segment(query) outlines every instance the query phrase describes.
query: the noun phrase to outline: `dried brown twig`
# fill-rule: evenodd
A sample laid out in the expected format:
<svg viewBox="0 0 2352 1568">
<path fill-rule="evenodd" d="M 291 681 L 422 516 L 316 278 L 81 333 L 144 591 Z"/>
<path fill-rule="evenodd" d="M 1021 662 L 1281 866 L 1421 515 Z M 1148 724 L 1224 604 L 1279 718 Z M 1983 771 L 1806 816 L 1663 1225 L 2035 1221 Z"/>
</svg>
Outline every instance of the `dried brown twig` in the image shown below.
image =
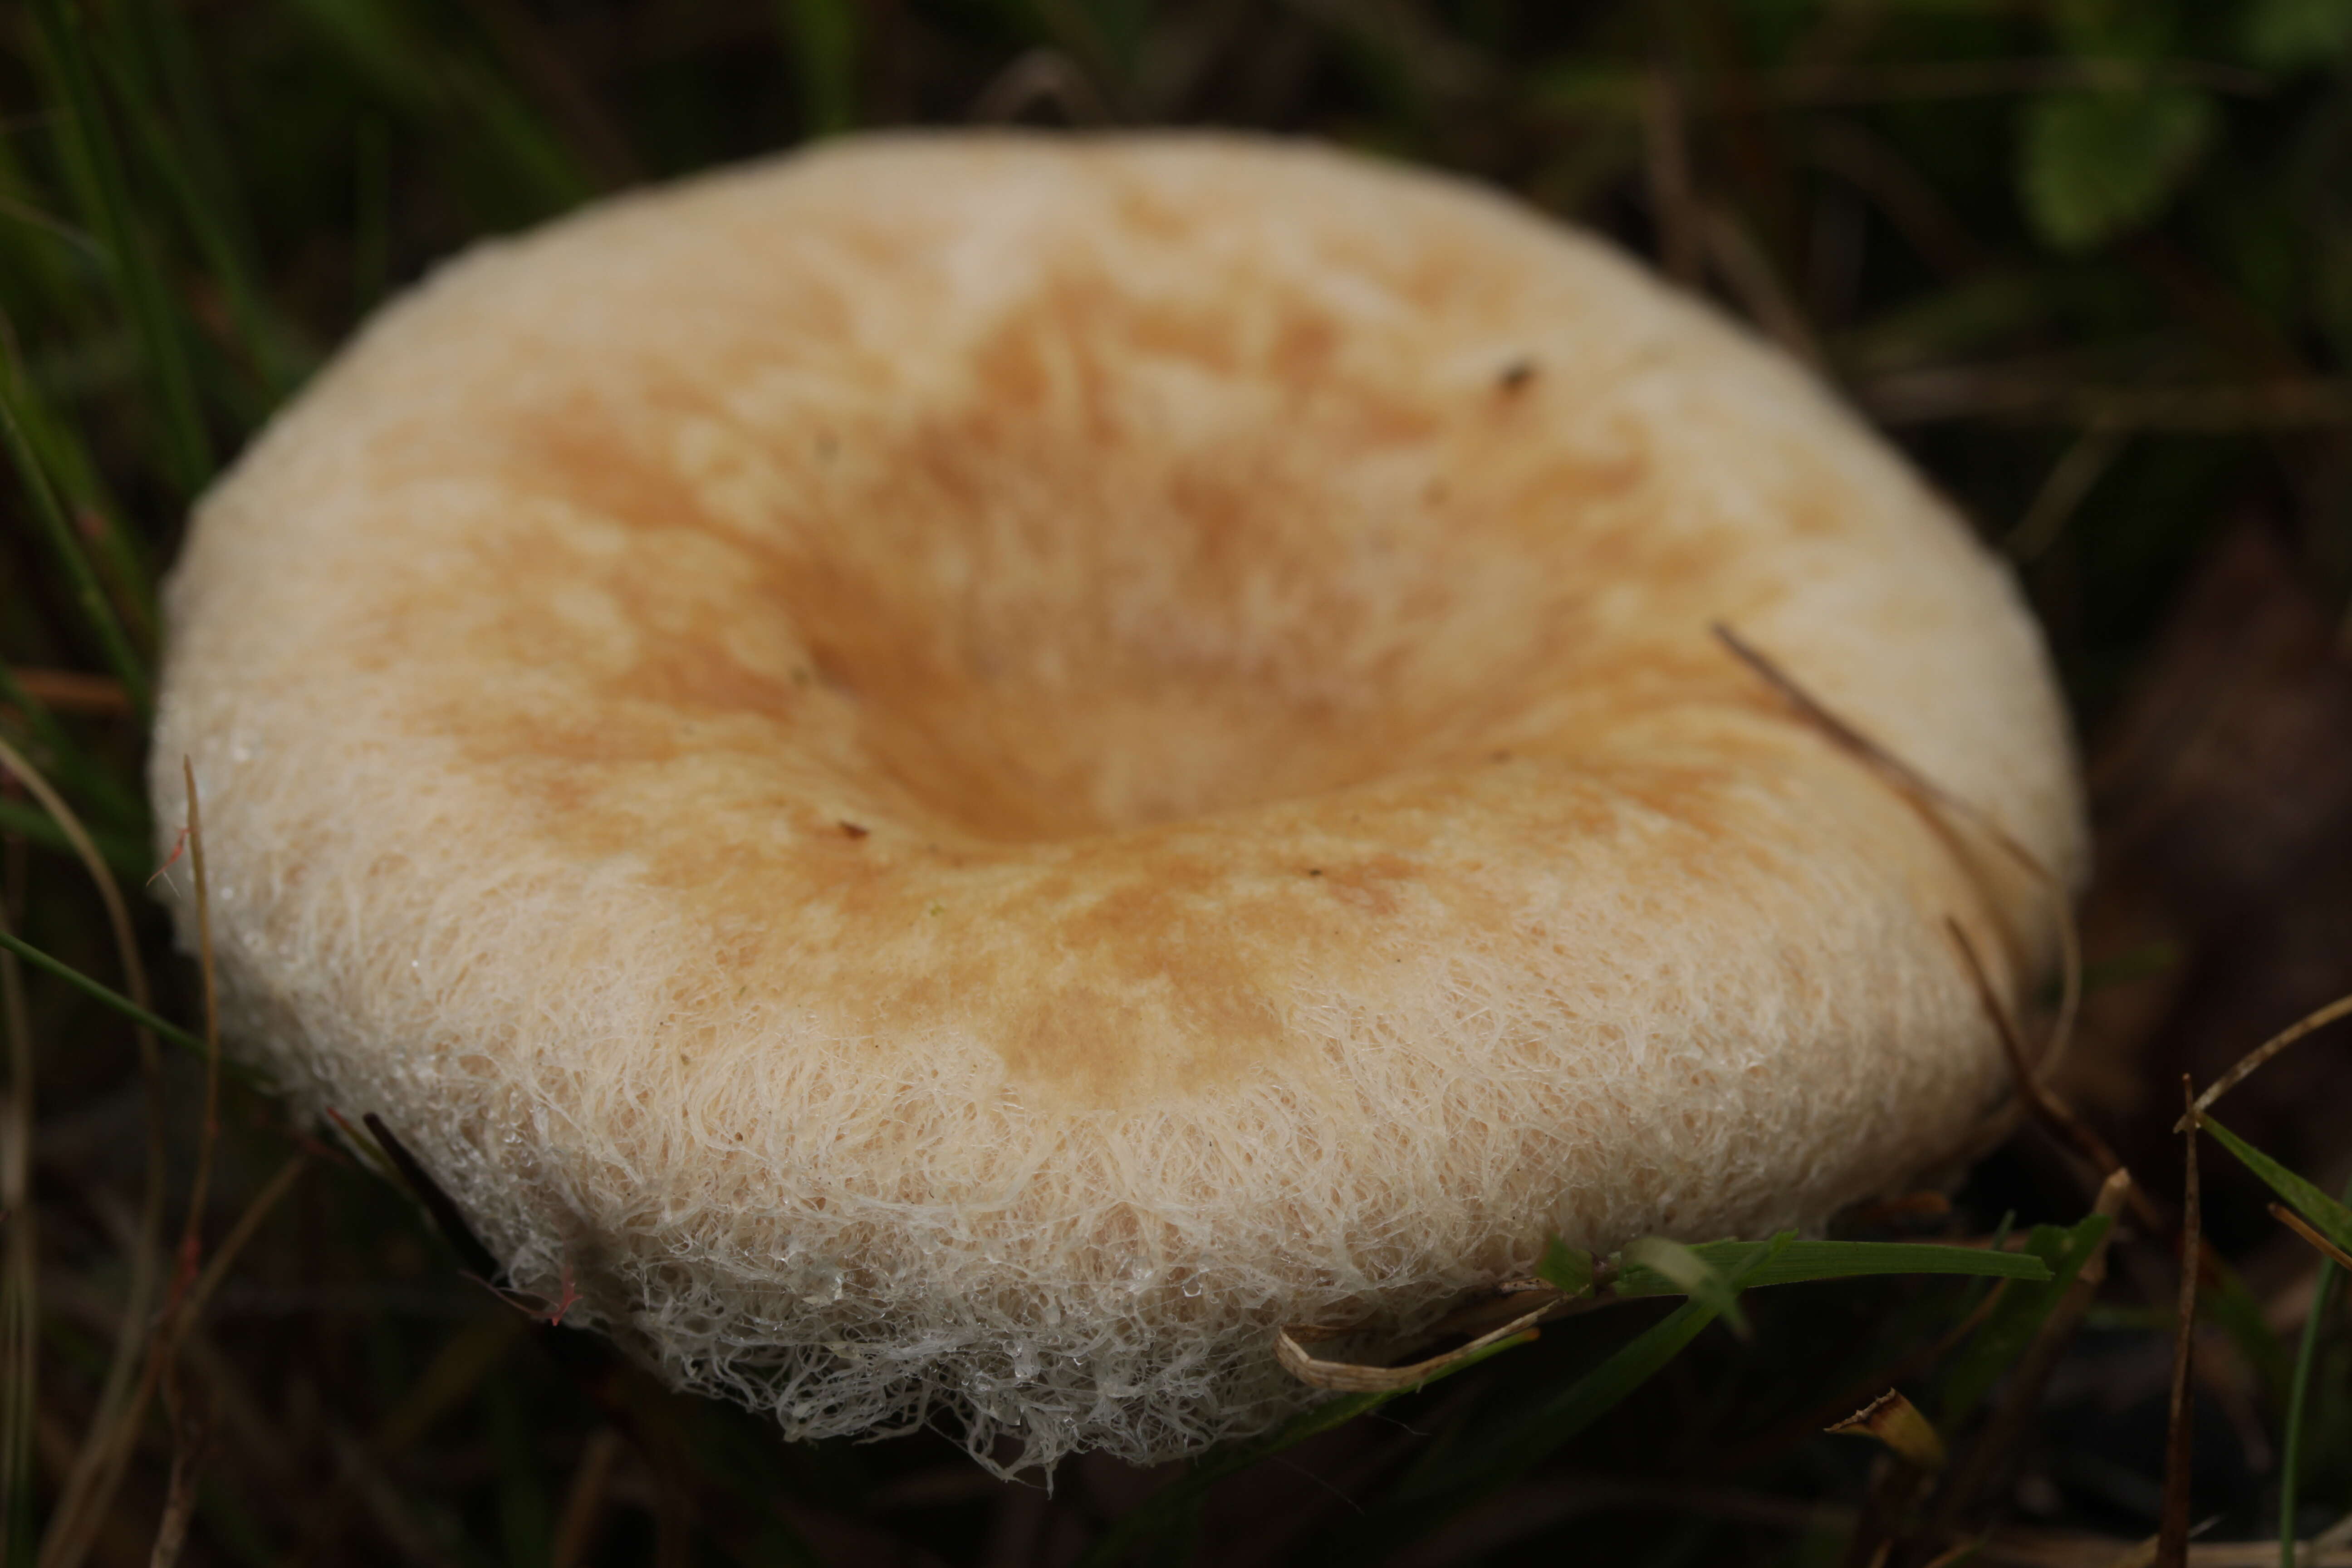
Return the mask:
<svg viewBox="0 0 2352 1568">
<path fill-rule="evenodd" d="M 141 1025 L 134 1033 L 145 1090 L 147 1131 L 143 1189 L 125 1288 L 124 1311 L 90 1423 L 54 1501 L 37 1560 L 40 1568 L 77 1568 L 96 1542 L 134 1445 L 143 1398 L 132 1408 L 147 1319 L 159 1284 L 155 1258 L 163 1221 L 164 1163 L 160 1048 L 152 1030 Z M 152 1010 L 152 998 L 126 904 L 111 871 L 76 813 L 29 762 L 4 740 L 0 740 L 0 767 L 12 773 L 55 821 L 98 891 L 124 972 L 127 994 L 142 1010 Z"/>
<path fill-rule="evenodd" d="M 1975 948 L 1957 921 L 1947 917 L 1946 924 L 1978 991 L 1981 1004 L 1996 1027 L 2021 1098 L 2032 1115 L 2077 1149 L 2104 1180 L 2124 1168 L 2110 1145 L 2045 1084 L 2027 1058 L 2014 1025 L 1998 998 Z M 2151 1201 L 2135 1185 L 2129 1190 L 2134 1215 L 2151 1231 L 2163 1231 L 2167 1224 Z"/>
<path fill-rule="evenodd" d="M 2037 1410 L 2050 1373 L 2105 1279 L 2105 1258 L 2115 1232 L 2111 1224 L 2094 1244 L 2063 1296 L 2044 1319 L 2034 1339 L 2016 1363 L 2000 1401 L 1951 1470 L 1937 1496 L 1927 1539 L 1953 1539 L 2000 1464 L 2016 1451 Z M 2094 1214 L 2112 1221 L 2125 1209 L 2133 1184 L 2129 1172 L 2118 1169 L 2106 1179 L 2093 1207 Z"/>
<path fill-rule="evenodd" d="M 2352 1270 L 2352 1258 L 2294 1211 L 2273 1201 L 2267 1206 L 2272 1215 L 2312 1247 L 2347 1270 Z"/>
<path fill-rule="evenodd" d="M 2314 1011 L 2253 1049 L 2194 1098 L 2189 1110 L 2174 1127 L 2175 1133 L 2188 1131 L 2192 1122 L 2250 1075 L 2300 1039 L 2328 1024 L 2352 1015 L 2352 995 L 2346 995 Z"/>
<path fill-rule="evenodd" d="M 2201 1240 L 2201 1197 L 2196 1131 L 2193 1126 L 2186 1136 L 2183 1208 L 2179 1242 L 2180 1273 L 2159 1533 L 2153 1568 L 2186 1568 L 2189 1537 L 2192 1421 L 2191 1386 L 2195 1365 L 2195 1326 Z M 2184 1075 L 2182 1082 L 2184 1103 L 2194 1105 L 2194 1084 Z"/>
<path fill-rule="evenodd" d="M 2074 921 L 2071 893 L 2059 876 L 1988 813 L 1941 786 L 1822 702 L 1777 663 L 1725 624 L 1716 622 L 1711 630 L 1721 644 L 1832 741 L 1864 762 L 1901 793 L 1940 818 L 1948 816 L 1978 831 L 2049 893 L 2053 900 L 2060 948 L 2062 988 L 2059 1007 L 2041 1053 L 2040 1070 L 2054 1069 L 2070 1044 L 2081 1001 L 2083 968 L 2079 931 Z"/>
</svg>

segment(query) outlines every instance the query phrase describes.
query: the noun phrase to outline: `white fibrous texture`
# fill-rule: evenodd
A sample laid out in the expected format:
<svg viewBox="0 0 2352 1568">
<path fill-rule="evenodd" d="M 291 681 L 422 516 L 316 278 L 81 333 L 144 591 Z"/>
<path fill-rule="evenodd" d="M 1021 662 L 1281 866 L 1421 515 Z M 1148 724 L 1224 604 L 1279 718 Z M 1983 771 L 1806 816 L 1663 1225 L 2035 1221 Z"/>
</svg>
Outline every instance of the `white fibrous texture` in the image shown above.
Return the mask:
<svg viewBox="0 0 2352 1568">
<path fill-rule="evenodd" d="M 1799 369 L 1596 244 L 1471 188 L 1310 148 L 1229 137 L 872 139 L 625 198 L 451 264 L 369 326 L 204 500 L 175 577 L 154 780 L 160 820 L 179 822 L 184 755 L 202 789 L 215 936 L 234 1040 L 304 1108 L 382 1115 L 528 1292 L 559 1295 L 684 1385 L 732 1394 L 808 1437 L 951 1424 L 988 1465 L 1045 1465 L 1088 1447 L 1149 1462 L 1262 1428 L 1311 1397 L 1273 1358 L 1284 1324 L 1404 1339 L 1471 1293 L 1530 1270 L 1551 1233 L 1589 1247 L 1806 1226 L 1959 1152 L 2004 1089 L 2000 1048 L 1947 928 L 1958 921 L 2012 1005 L 2044 967 L 2083 847 L 2072 756 L 2040 645 L 2008 582 L 1944 506 Z M 1909 795 L 1725 650 L 1721 623 L 1998 831 Z"/>
</svg>

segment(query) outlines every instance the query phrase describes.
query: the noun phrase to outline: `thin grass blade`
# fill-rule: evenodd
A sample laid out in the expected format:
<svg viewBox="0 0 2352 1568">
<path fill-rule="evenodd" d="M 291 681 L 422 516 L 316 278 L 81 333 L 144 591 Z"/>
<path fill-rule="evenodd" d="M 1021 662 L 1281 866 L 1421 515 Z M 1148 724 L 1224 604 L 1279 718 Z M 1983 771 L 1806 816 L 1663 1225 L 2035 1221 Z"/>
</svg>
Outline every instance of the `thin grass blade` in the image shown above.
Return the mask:
<svg viewBox="0 0 2352 1568">
<path fill-rule="evenodd" d="M 0 931 L 0 948 L 61 981 L 168 1041 L 200 1054 L 205 1048 L 203 1039 L 169 1023 L 159 1016 L 9 932 Z"/>
<path fill-rule="evenodd" d="M 1545 1252 L 1537 1268 L 1537 1276 L 1571 1300 L 1592 1290 L 1595 1279 L 1595 1260 L 1591 1253 L 1570 1246 L 1558 1236 L 1549 1237 Z"/>
<path fill-rule="evenodd" d="M 1719 1315 L 1717 1307 L 1693 1297 L 1563 1389 L 1512 1419 L 1433 1449 L 1403 1479 L 1394 1499 L 1333 1532 L 1319 1544 L 1317 1561 L 1371 1561 L 1400 1541 L 1411 1539 L 1515 1481 L 1623 1402 L 1679 1354 Z M 1773 1261 L 1795 1237 L 1784 1232 L 1724 1278 L 1724 1288 L 1736 1298 L 1752 1275 Z"/>
<path fill-rule="evenodd" d="M 851 0 L 780 0 L 781 22 L 790 46 L 803 103 L 803 125 L 812 139 L 845 132 L 856 124 L 860 13 Z"/>
<path fill-rule="evenodd" d="M 87 19 L 73 0 L 35 0 L 36 16 L 58 106 L 60 135 L 82 177 L 78 180 L 89 223 L 106 247 L 110 266 L 152 375 L 163 423 L 165 467 L 184 498 L 193 498 L 210 480 L 215 466 L 181 319 L 156 264 L 156 255 L 134 205 L 124 162 L 100 97 Z"/>
<path fill-rule="evenodd" d="M 2280 1468 L 2280 1568 L 2296 1568 L 2297 1522 L 2300 1484 L 2305 1460 L 2305 1436 L 2321 1340 L 2342 1272 L 2332 1259 L 2323 1257 L 2296 1351 L 2283 1426 Z M 2342 1201 L 2352 1206 L 2352 1182 L 2347 1182 Z"/>
<path fill-rule="evenodd" d="M 103 56 L 109 79 L 142 154 L 177 208 L 181 221 L 222 290 L 238 345 L 261 390 L 257 406 L 239 411 L 253 422 L 286 395 L 299 380 L 305 357 L 296 346 L 296 336 L 266 301 L 235 216 L 212 182 L 200 180 L 191 164 L 191 148 L 198 142 L 184 124 L 167 123 L 160 108 L 164 98 L 136 53 L 119 40 Z M 142 32 L 155 21 L 152 16 L 142 19 Z M 142 9 L 155 13 L 168 8 L 147 5 Z"/>
<path fill-rule="evenodd" d="M 5 661 L 0 661 L 0 712 L 13 710 L 33 747 L 32 755 L 68 795 L 74 795 L 95 806 L 106 820 L 143 836 L 146 824 L 145 800 L 126 784 L 115 770 L 99 763 L 56 716 L 49 705 L 21 681 Z M 118 871 L 127 869 L 109 853 L 109 859 Z M 94 832 L 92 837 L 103 839 L 103 832 Z"/>
<path fill-rule="evenodd" d="M 2326 1194 L 2324 1191 L 2234 1134 L 2209 1115 L 2199 1115 L 2199 1125 L 2340 1248 L 2352 1252 L 2352 1208 Z"/>
<path fill-rule="evenodd" d="M 30 1200 L 37 1083 L 31 1027 L 19 966 L 11 955 L 0 955 L 0 1033 L 4 1033 L 9 1078 L 0 1147 L 0 1227 L 5 1227 L 5 1261 L 0 1261 L 0 1562 L 29 1563 L 36 1537 L 37 1502 L 34 1492 L 36 1415 L 37 1408 L 39 1314 L 37 1234 L 37 1214 Z M 0 934 L 7 934 L 5 906 L 0 902 Z"/>
<path fill-rule="evenodd" d="M 1726 1240 L 1695 1245 L 1685 1249 L 1717 1273 L 1727 1274 L 1754 1266 L 1744 1289 L 1888 1275 L 1972 1276 L 2046 1283 L 2053 1277 L 2047 1260 L 2032 1253 L 1927 1243 L 1883 1243 L 1821 1240 L 1793 1242 L 1777 1250 L 1768 1242 Z M 1642 1265 L 1628 1269 L 1616 1287 L 1619 1295 L 1638 1296 L 1686 1293 L 1683 1286 L 1643 1260 L 1633 1258 L 1629 1248 L 1628 1261 Z"/>
<path fill-rule="evenodd" d="M 1694 1247 L 1662 1237 L 1646 1237 L 1629 1244 L 1622 1251 L 1625 1265 L 1665 1279 L 1675 1289 L 1714 1310 L 1737 1336 L 1744 1340 L 1752 1338 L 1753 1330 L 1738 1306 L 1738 1293 L 1710 1260 Z"/>
<path fill-rule="evenodd" d="M 2037 1286 L 2012 1287 L 1984 1324 L 1957 1356 L 1946 1374 L 1939 1406 L 1939 1426 L 1951 1432 L 1980 1404 L 2001 1375 L 2027 1348 L 2113 1223 L 2095 1213 L 2071 1227 L 2038 1226 L 2029 1234 L 2023 1253 L 2044 1266 L 2045 1277 Z"/>
<path fill-rule="evenodd" d="M 152 713 L 152 689 L 143 663 L 91 565 L 19 415 L 25 390 L 13 354 L 0 357 L 0 440 L 5 440 L 37 517 L 68 579 L 79 608 L 142 722 Z"/>
</svg>

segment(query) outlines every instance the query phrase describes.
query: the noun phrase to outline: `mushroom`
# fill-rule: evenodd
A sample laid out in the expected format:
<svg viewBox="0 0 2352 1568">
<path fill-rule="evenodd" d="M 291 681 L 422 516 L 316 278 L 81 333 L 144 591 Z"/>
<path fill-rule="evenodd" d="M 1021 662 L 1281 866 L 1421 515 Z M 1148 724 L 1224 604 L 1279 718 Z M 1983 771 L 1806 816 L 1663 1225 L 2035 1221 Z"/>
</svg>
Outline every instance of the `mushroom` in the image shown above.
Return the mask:
<svg viewBox="0 0 2352 1568">
<path fill-rule="evenodd" d="M 1651 1232 L 1700 1239 L 1811 1225 L 1953 1152 L 2005 1089 L 2000 1045 L 1945 927 L 1957 921 L 2012 1005 L 2052 955 L 2057 901 L 1824 732 L 1709 635 L 1727 623 L 1831 709 L 2069 879 L 2084 848 L 2068 733 L 2041 646 L 2009 580 L 1934 495 L 1798 365 L 1592 239 L 1458 181 L 1310 146 L 1235 136 L 877 136 L 627 195 L 453 261 L 377 317 L 203 500 L 173 581 L 154 789 L 161 821 L 177 820 L 183 754 L 204 787 L 219 964 L 234 1038 L 304 1109 L 382 1113 L 525 1288 L 557 1292 L 678 1381 L 771 1409 L 793 1436 L 883 1432 L 947 1416 L 983 1459 L 1046 1463 L 1084 1447 L 1155 1461 L 1267 1425 L 1310 1395 L 1276 1364 L 1282 1324 L 1426 1325 L 1470 1292 L 1529 1270 L 1551 1233 L 1598 1249 Z"/>
</svg>

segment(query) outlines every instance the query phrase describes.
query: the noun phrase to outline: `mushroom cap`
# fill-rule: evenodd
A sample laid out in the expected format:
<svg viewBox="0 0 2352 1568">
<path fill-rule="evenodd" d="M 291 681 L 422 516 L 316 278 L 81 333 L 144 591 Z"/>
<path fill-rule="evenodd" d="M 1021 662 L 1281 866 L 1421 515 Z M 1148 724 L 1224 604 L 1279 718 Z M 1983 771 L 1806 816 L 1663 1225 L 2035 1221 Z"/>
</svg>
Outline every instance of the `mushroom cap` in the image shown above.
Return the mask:
<svg viewBox="0 0 2352 1568">
<path fill-rule="evenodd" d="M 1595 241 L 1483 189 L 1328 150 L 1240 136 L 865 138 L 609 201 L 521 238 L 483 243 L 382 312 L 204 499 L 174 578 L 153 788 L 163 824 L 180 820 L 183 754 L 202 786 L 219 969 L 234 1039 L 305 1106 L 382 1113 L 530 1290 L 572 1281 L 588 1314 L 683 1382 L 769 1407 L 796 1436 L 884 1431 L 947 1415 L 984 1458 L 1009 1433 L 1030 1463 L 1090 1446 L 1157 1460 L 1270 1423 L 1305 1397 L 1271 1353 L 1280 1323 L 1424 1324 L 1469 1290 L 1528 1271 L 1552 1231 L 1589 1247 L 1809 1226 L 1955 1152 L 2005 1088 L 2000 1047 L 1944 924 L 1959 921 L 2013 1002 L 2053 951 L 2056 901 L 1807 721 L 1709 636 L 1727 622 L 1827 704 L 2072 880 L 2084 842 L 2067 731 L 2040 644 L 2010 582 L 1942 502 L 1790 360 Z"/>
</svg>

